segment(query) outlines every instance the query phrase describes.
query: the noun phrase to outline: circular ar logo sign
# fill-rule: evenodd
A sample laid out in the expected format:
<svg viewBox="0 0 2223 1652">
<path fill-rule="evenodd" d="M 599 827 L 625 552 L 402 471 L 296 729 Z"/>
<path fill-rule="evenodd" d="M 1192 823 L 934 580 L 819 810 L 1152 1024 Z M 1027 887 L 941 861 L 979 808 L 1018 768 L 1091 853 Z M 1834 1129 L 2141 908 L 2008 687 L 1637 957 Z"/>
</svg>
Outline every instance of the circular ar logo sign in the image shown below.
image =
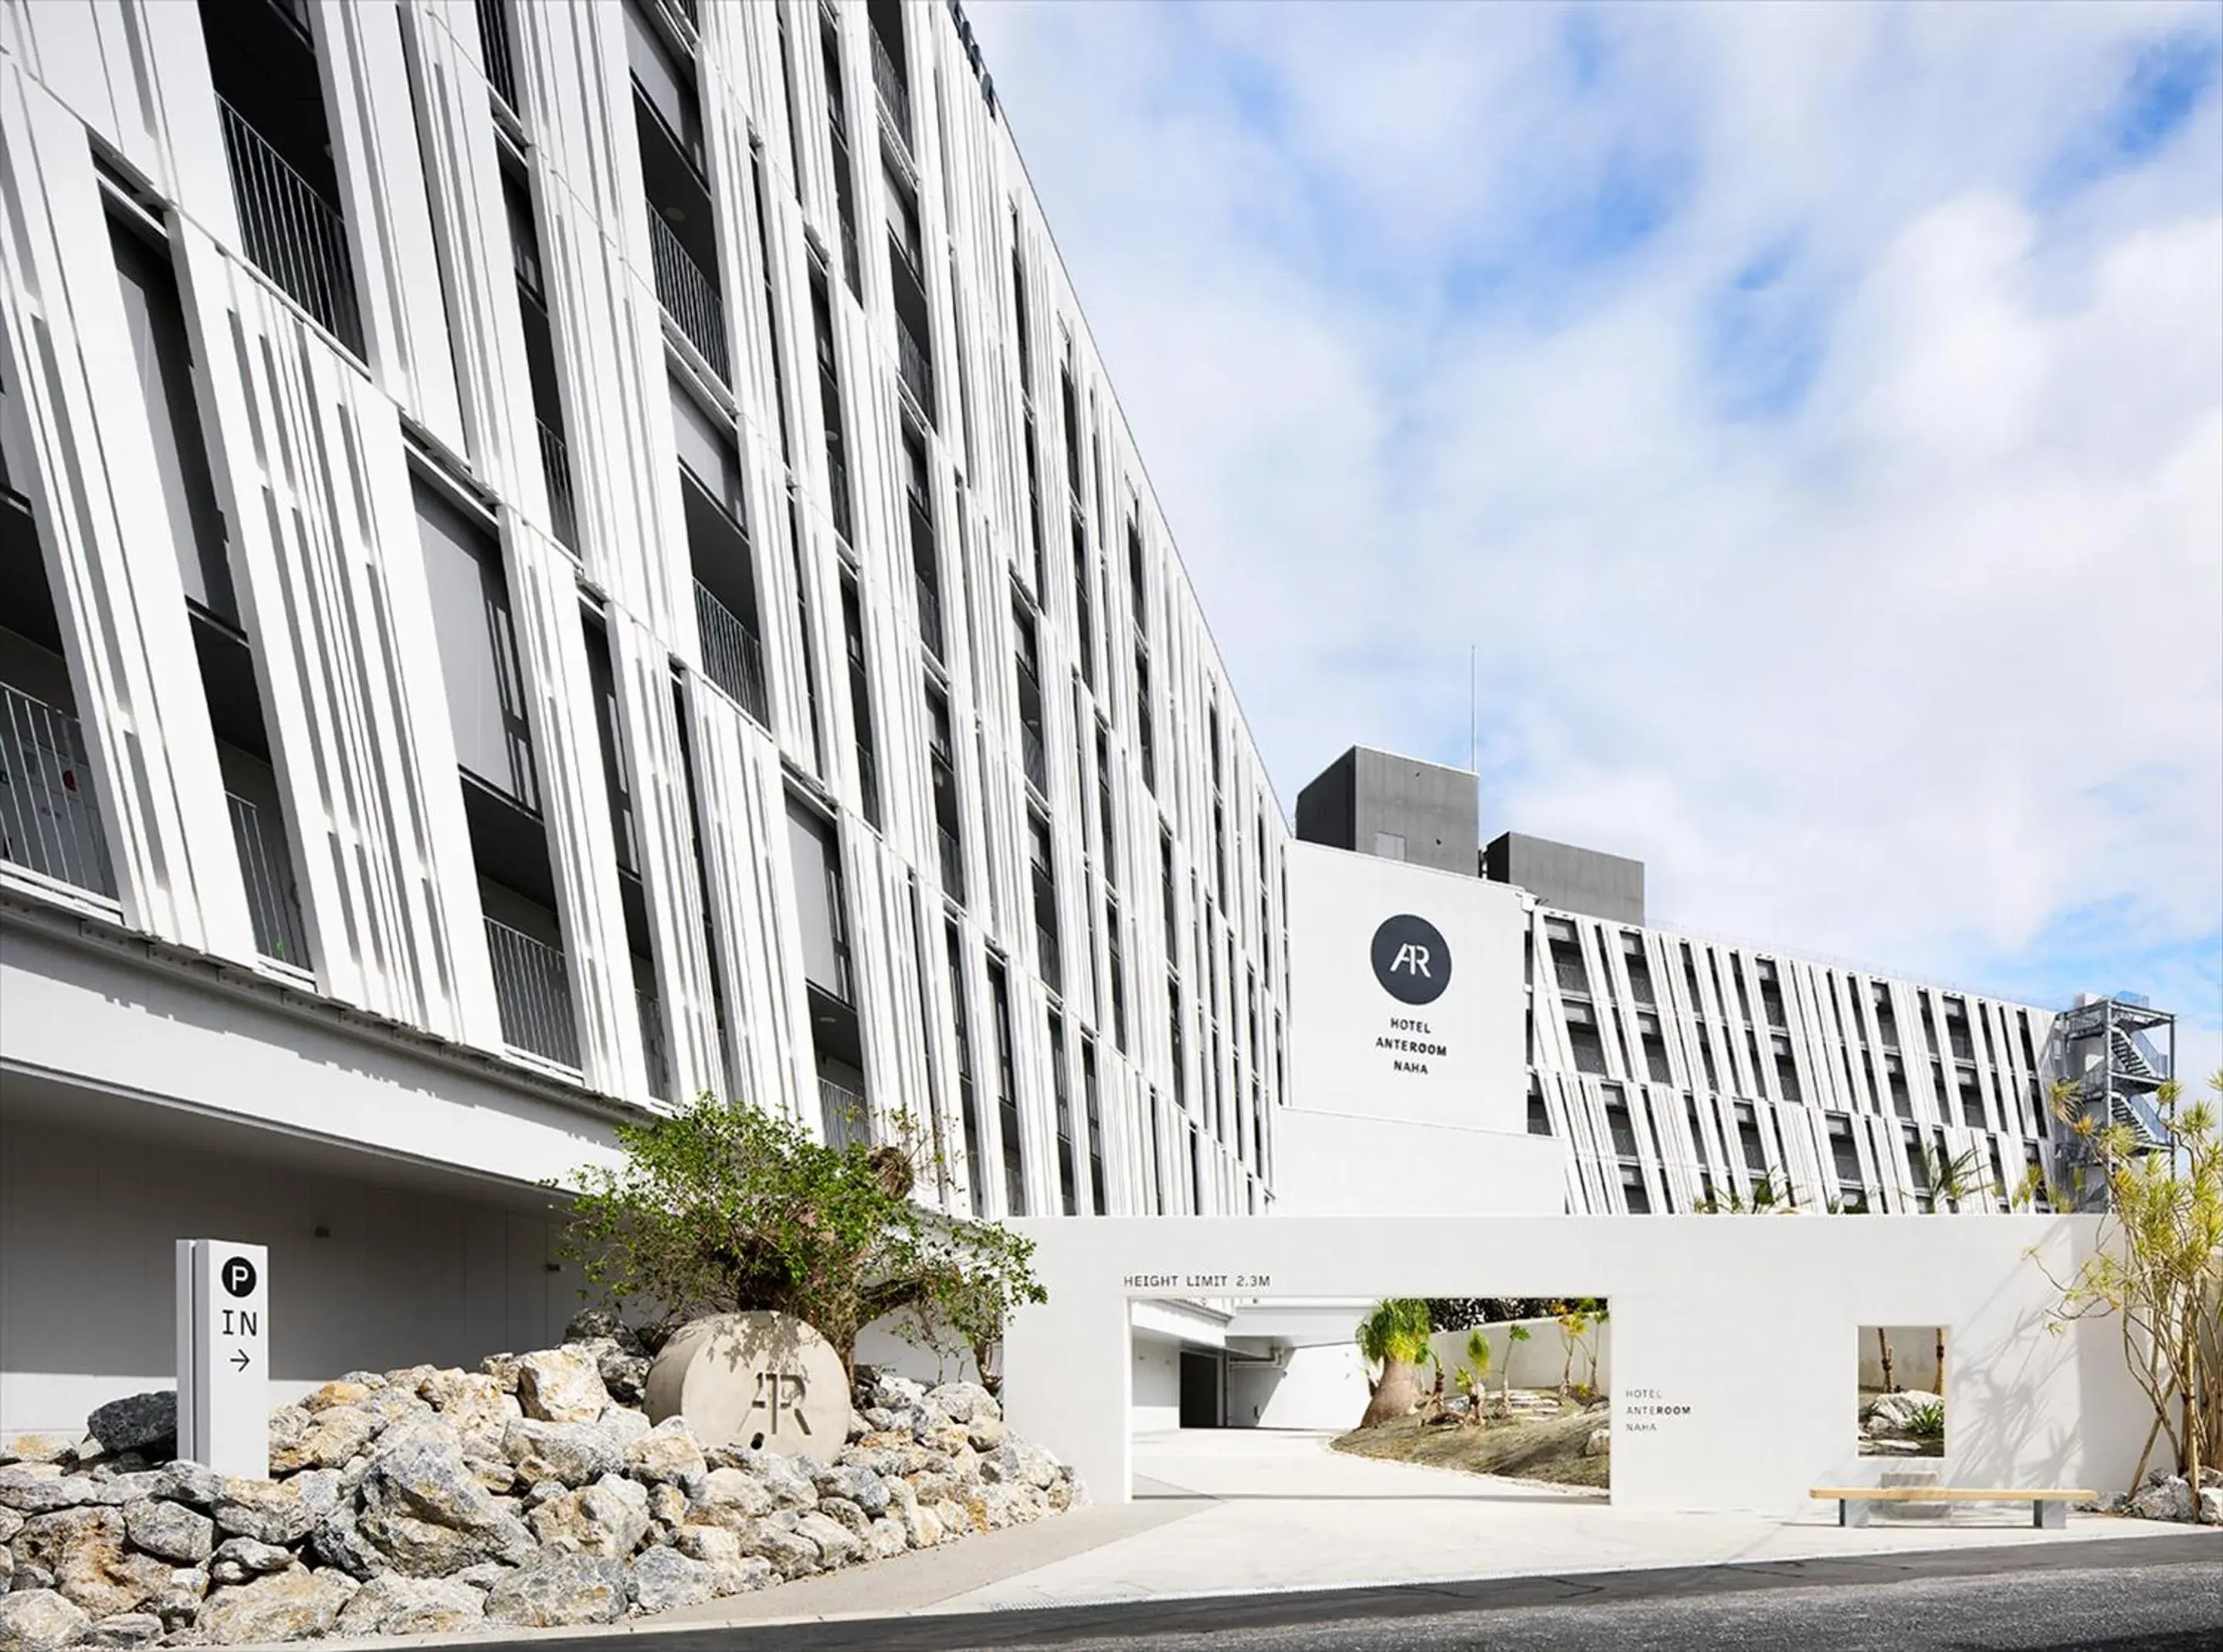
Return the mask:
<svg viewBox="0 0 2223 1652">
<path fill-rule="evenodd" d="M 1452 969 L 1449 948 L 1436 927 L 1417 915 L 1404 914 L 1388 918 L 1376 931 L 1371 945 L 1371 964 L 1377 979 L 1385 990 L 1403 1003 L 1420 1005 L 1434 1002 L 1447 987 Z"/>
<path fill-rule="evenodd" d="M 220 1271 L 221 1283 L 228 1293 L 236 1298 L 243 1298 L 250 1295 L 255 1289 L 257 1278 L 257 1270 L 247 1257 L 236 1255 L 226 1259 Z"/>
</svg>

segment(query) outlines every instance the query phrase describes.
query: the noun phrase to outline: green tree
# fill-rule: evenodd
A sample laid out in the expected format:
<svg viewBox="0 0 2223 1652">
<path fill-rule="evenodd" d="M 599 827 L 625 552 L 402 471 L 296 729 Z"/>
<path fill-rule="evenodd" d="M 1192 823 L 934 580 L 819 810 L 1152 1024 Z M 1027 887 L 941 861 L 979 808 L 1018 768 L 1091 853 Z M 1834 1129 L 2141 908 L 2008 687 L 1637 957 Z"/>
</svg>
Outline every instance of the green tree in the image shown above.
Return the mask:
<svg viewBox="0 0 2223 1652">
<path fill-rule="evenodd" d="M 1469 1401 L 1468 1422 L 1478 1424 L 1481 1421 L 1486 1384 L 1492 1358 L 1490 1344 L 1483 1330 L 1477 1328 L 1470 1330 L 1464 1346 L 1466 1361 L 1457 1367 L 1455 1379 Z"/>
<path fill-rule="evenodd" d="M 1420 1401 L 1417 1366 L 1432 1354 L 1432 1327 L 1426 1302 L 1414 1298 L 1389 1298 L 1380 1301 L 1357 1325 L 1356 1336 L 1363 1359 L 1380 1365 L 1382 1373 L 1373 1385 L 1360 1428 L 1370 1428 L 1411 1414 Z"/>
<path fill-rule="evenodd" d="M 1501 1406 L 1509 1413 L 1510 1409 L 1509 1392 L 1515 1345 L 1531 1339 L 1531 1333 L 1526 1325 L 1513 1322 L 1507 1326 L 1508 1349 L 1501 1388 Z"/>
<path fill-rule="evenodd" d="M 2124 1360 L 2155 1414 L 2132 1485 L 2142 1480 L 2156 1444 L 2165 1439 L 2177 1470 L 2197 1488 L 2202 1470 L 2223 1456 L 2223 1140 L 2215 1103 L 2205 1098 L 2187 1102 L 2172 1080 L 2156 1096 L 2162 1146 L 2145 1150 L 2126 1125 L 2087 1115 L 2067 1085 L 2056 1091 L 2055 1109 L 2088 1154 L 2107 1197 L 2101 1242 L 2063 1288 L 2056 1324 L 2112 1315 L 2119 1321 Z M 2223 1071 L 2210 1077 L 2209 1089 L 2223 1096 Z"/>
<path fill-rule="evenodd" d="M 620 1310 L 637 1304 L 671 1322 L 719 1312 L 768 1310 L 794 1315 L 819 1330 L 853 1372 L 857 1338 L 863 1327 L 893 1313 L 903 1333 L 920 1341 L 954 1337 L 973 1350 L 985 1378 L 1004 1322 L 1018 1305 L 1047 1300 L 1031 1270 L 1032 1243 L 997 1225 L 945 1216 L 911 1200 L 916 1172 L 910 1152 L 898 1146 L 823 1145 L 787 1116 L 705 1096 L 678 1114 L 617 1129 L 625 1158 L 615 1166 L 589 1166 L 576 1172 L 564 1251 Z"/>
</svg>

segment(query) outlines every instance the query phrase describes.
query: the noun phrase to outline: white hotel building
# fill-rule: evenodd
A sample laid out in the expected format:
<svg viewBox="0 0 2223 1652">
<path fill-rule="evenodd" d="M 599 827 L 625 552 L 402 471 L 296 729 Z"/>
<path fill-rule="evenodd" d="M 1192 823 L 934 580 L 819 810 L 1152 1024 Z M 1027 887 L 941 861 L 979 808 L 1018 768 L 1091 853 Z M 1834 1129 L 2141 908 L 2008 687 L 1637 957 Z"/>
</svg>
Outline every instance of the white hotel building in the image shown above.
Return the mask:
<svg viewBox="0 0 2223 1652">
<path fill-rule="evenodd" d="M 168 1377 L 170 1241 L 209 1233 L 271 1246 L 279 1379 L 545 1343 L 578 1304 L 540 1183 L 611 1153 L 612 1128 L 707 1088 L 842 1133 L 930 1130 L 948 1167 L 926 1196 L 989 1215 L 1377 1208 L 1422 1153 L 1439 1203 L 1676 1211 L 1768 1176 L 1801 1203 L 1899 1209 L 1925 1200 L 1910 1144 L 1974 1154 L 1993 1192 L 2051 1152 L 2041 1086 L 2101 1048 L 2132 1093 L 2158 1063 L 2134 1006 L 2072 1047 L 2045 1011 L 1674 935 L 1509 862 L 1479 877 L 1471 803 L 1440 869 L 1295 840 L 1266 776 L 960 11 L 939 0 L 0 0 L 0 1431 L 73 1425 L 89 1404 Z M 1422 913 L 1458 965 L 1429 1034 L 1447 1052 L 1383 1080 L 1381 977 L 1354 964 L 1386 917 Z"/>
</svg>

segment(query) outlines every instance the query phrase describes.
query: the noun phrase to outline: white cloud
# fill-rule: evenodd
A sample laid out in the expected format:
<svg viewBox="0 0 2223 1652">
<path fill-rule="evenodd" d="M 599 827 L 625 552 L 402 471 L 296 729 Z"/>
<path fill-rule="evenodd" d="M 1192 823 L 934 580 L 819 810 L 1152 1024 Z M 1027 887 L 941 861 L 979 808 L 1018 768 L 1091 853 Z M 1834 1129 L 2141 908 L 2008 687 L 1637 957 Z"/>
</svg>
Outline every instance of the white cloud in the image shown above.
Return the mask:
<svg viewBox="0 0 2223 1652">
<path fill-rule="evenodd" d="M 1546 11 L 1538 8 L 1018 6 L 973 12 L 996 83 L 1282 798 L 1353 739 L 1464 759 L 1467 645 L 1483 655 L 1485 831 L 1512 825 L 1644 857 L 1661 915 L 1938 974 L 2007 972 L 2056 997 L 2154 949 L 2155 993 L 2214 1032 L 2223 922 L 2223 119 L 2211 84 L 2176 134 L 2143 155 L 2110 151 L 2140 53 L 2214 39 L 2212 13 L 2138 7 Z"/>
</svg>

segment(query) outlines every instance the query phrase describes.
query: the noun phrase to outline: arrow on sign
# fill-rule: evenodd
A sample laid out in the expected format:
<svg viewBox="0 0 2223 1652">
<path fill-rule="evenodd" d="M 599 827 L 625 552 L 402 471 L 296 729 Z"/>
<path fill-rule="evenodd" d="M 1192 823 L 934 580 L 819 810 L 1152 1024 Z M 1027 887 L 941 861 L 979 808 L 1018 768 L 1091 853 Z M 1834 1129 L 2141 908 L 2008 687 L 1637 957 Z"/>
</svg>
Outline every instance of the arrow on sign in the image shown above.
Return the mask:
<svg viewBox="0 0 2223 1652">
<path fill-rule="evenodd" d="M 242 1348 L 236 1351 L 231 1361 L 238 1371 L 244 1372 L 250 1362 L 248 1352 Z"/>
</svg>

